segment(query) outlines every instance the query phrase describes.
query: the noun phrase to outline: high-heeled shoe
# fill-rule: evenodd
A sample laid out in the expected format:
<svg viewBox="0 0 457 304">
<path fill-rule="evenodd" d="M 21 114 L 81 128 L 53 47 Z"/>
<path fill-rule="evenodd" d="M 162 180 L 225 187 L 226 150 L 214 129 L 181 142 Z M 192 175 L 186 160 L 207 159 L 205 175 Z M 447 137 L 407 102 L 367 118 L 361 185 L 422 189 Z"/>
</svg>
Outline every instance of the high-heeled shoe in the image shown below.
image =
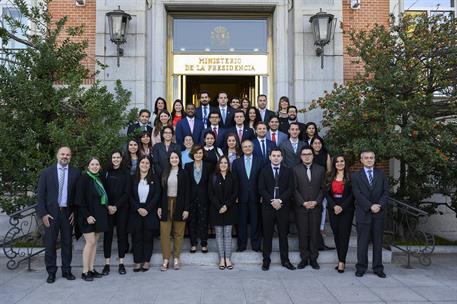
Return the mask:
<svg viewBox="0 0 457 304">
<path fill-rule="evenodd" d="M 168 259 L 164 259 L 162 265 L 161 263 L 160 270 L 163 271 L 167 271 L 169 266 L 169 262 Z"/>
<path fill-rule="evenodd" d="M 344 273 L 345 269 L 345 264 L 343 263 L 339 263 L 335 268 L 336 271 L 337 269 L 338 273 Z M 344 266 L 343 267 L 341 270 L 340 268 L 340 264 Z"/>
<path fill-rule="evenodd" d="M 174 259 L 173 268 L 175 270 L 179 270 L 181 266 L 180 260 L 177 258 Z"/>
</svg>

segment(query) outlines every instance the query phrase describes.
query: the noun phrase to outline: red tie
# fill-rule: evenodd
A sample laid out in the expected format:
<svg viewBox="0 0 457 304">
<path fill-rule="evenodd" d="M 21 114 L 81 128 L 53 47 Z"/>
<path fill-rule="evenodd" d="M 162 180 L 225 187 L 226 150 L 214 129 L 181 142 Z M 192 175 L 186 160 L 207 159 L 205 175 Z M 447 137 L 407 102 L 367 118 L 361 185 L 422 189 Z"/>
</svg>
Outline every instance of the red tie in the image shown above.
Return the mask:
<svg viewBox="0 0 457 304">
<path fill-rule="evenodd" d="M 213 127 L 213 131 L 216 137 L 217 137 L 218 133 L 217 135 L 217 128 L 215 127 Z"/>
<path fill-rule="evenodd" d="M 276 145 L 276 135 L 274 131 L 272 134 L 272 140 Z"/>
</svg>

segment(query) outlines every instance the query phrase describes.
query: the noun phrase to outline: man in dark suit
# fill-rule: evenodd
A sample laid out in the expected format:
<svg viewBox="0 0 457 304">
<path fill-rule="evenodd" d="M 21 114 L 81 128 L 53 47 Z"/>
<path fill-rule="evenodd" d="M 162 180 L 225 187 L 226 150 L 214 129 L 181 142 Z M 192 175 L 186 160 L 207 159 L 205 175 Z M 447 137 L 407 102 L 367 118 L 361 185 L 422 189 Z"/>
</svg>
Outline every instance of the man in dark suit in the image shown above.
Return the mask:
<svg viewBox="0 0 457 304">
<path fill-rule="evenodd" d="M 216 136 L 216 141 L 214 145 L 219 148 L 223 149 L 226 143 L 225 142 L 225 137 L 226 133 L 225 129 L 220 127 L 220 113 L 216 111 L 214 111 L 209 114 L 209 127 L 202 132 L 202 137 L 200 141 L 203 145 L 204 141 L 204 135 L 208 133 L 206 132 L 212 131 Z"/>
<path fill-rule="evenodd" d="M 274 143 L 266 138 L 267 131 L 267 127 L 265 123 L 261 121 L 257 124 L 256 128 L 256 132 L 257 136 L 253 141 L 254 149 L 254 153 L 253 151 L 254 156 L 259 157 L 262 161 L 262 165 L 263 167 L 269 164 L 269 159 L 270 151 L 276 147 L 275 143 Z"/>
<path fill-rule="evenodd" d="M 299 126 L 296 122 L 290 124 L 288 134 L 289 132 L 290 138 L 282 142 L 279 147 L 282 150 L 284 159 L 283 164 L 288 167 L 291 168 L 301 163 L 300 154 L 301 149 L 305 146 L 304 142 L 300 141 L 298 137 L 300 133 Z"/>
<path fill-rule="evenodd" d="M 199 144 L 201 139 L 204 128 L 203 122 L 195 117 L 195 106 L 191 103 L 186 105 L 186 117 L 180 120 L 176 125 L 176 143 L 180 145 L 182 149 L 185 149 L 184 144 L 184 139 L 186 135 L 191 135 L 193 139 L 195 144 Z"/>
<path fill-rule="evenodd" d="M 206 91 L 201 91 L 200 94 L 199 98 L 200 102 L 200 106 L 196 109 L 195 113 L 195 117 L 203 122 L 204 126 L 204 129 L 208 128 L 210 123 L 209 121 L 209 117 L 210 113 L 214 111 L 213 107 L 209 105 L 210 99 L 209 93 Z"/>
<path fill-rule="evenodd" d="M 278 230 L 280 252 L 281 262 L 282 266 L 290 270 L 295 270 L 295 268 L 290 262 L 288 254 L 288 237 L 287 237 L 289 221 L 289 206 L 290 198 L 294 190 L 292 169 L 286 167 L 281 165 L 282 159 L 282 153 L 280 149 L 275 147 L 270 151 L 269 158 L 271 164 L 263 168 L 259 176 L 259 190 L 262 200 L 261 206 L 263 229 L 263 259 L 262 270 L 268 271 L 271 261 L 270 256 L 272 249 L 272 241 L 275 223 Z"/>
<path fill-rule="evenodd" d="M 47 167 L 42 171 L 38 182 L 36 214 L 41 218 L 45 228 L 45 233 L 44 237 L 45 245 L 45 263 L 48 274 L 47 283 L 55 283 L 57 269 L 56 262 L 56 248 L 58 236 L 60 232 L 62 268 L 62 276 L 69 280 L 74 280 L 75 276 L 71 272 L 72 248 L 72 236 L 74 220 L 74 209 L 75 186 L 80 175 L 80 170 L 69 165 L 71 158 L 71 150 L 67 147 L 60 147 L 57 152 L 57 164 Z"/>
<path fill-rule="evenodd" d="M 311 147 L 303 146 L 300 152 L 300 156 L 302 163 L 293 168 L 295 189 L 294 191 L 295 201 L 296 222 L 299 238 L 299 246 L 301 261 L 298 265 L 299 270 L 306 267 L 309 263 L 314 270 L 321 268 L 317 262 L 319 245 L 320 225 L 322 209 L 322 202 L 324 197 L 323 192 L 325 188 L 325 169 L 321 166 L 317 165 L 313 165 L 313 151 Z"/>
<path fill-rule="evenodd" d="M 292 105 L 288 107 L 288 118 L 280 118 L 279 121 L 280 124 L 278 129 L 284 133 L 288 133 L 287 132 L 291 123 L 297 123 L 299 126 L 300 131 L 299 138 L 302 141 L 306 132 L 306 125 L 303 123 L 299 122 L 297 117 L 298 111 L 296 107 Z"/>
<path fill-rule="evenodd" d="M 280 131 L 279 130 L 279 118 L 275 115 L 271 117 L 270 118 L 268 122 L 269 129 L 267 133 L 267 139 L 268 139 L 274 142 L 278 147 L 280 146 L 282 142 L 286 141 L 288 139 L 288 135 L 287 134 Z"/>
<path fill-rule="evenodd" d="M 233 126 L 234 125 L 233 118 L 235 110 L 229 106 L 227 106 L 228 98 L 227 93 L 225 92 L 219 92 L 218 95 L 217 99 L 219 106 L 215 109 L 219 112 L 221 119 L 220 127 L 227 129 Z"/>
<path fill-rule="evenodd" d="M 375 158 L 375 152 L 368 150 L 361 153 L 361 162 L 364 167 L 360 170 L 352 174 L 352 185 L 353 191 L 356 201 L 357 241 L 357 253 L 356 276 L 362 277 L 368 268 L 368 246 L 371 239 L 373 246 L 373 256 L 372 267 L 374 272 L 378 277 L 385 278 L 384 268 L 382 262 L 382 249 L 384 225 L 384 221 L 386 216 L 387 202 L 389 195 L 389 187 L 386 175 L 382 170 L 374 168 Z"/>
<path fill-rule="evenodd" d="M 261 119 L 262 122 L 268 123 L 271 117 L 275 115 L 275 113 L 267 108 L 267 102 L 268 104 L 267 97 L 267 96 L 263 94 L 262 94 L 258 96 L 257 101 L 258 109 L 260 113 Z"/>
<path fill-rule="evenodd" d="M 244 140 L 241 145 L 244 156 L 233 161 L 232 167 L 233 175 L 239 184 L 238 191 L 238 209 L 239 213 L 238 230 L 238 251 L 241 252 L 246 250 L 247 246 L 247 225 L 249 219 L 250 227 L 251 246 L 254 251 L 260 252 L 261 239 L 259 229 L 258 208 L 259 210 L 258 188 L 258 176 L 262 167 L 261 160 L 253 155 L 253 143 L 249 140 Z"/>
<path fill-rule="evenodd" d="M 141 109 L 139 113 L 138 120 L 136 123 L 129 125 L 127 132 L 128 137 L 138 137 L 144 132 L 148 132 L 148 134 L 152 134 L 152 128 L 149 121 L 151 114 L 149 110 L 145 109 Z"/>
<path fill-rule="evenodd" d="M 234 118 L 235 126 L 231 128 L 227 129 L 227 133 L 232 133 L 236 134 L 236 138 L 239 145 L 240 144 L 245 140 L 252 140 L 255 138 L 254 131 L 250 128 L 248 127 L 244 124 L 245 120 L 245 114 L 243 110 L 239 109 L 234 111 Z"/>
</svg>

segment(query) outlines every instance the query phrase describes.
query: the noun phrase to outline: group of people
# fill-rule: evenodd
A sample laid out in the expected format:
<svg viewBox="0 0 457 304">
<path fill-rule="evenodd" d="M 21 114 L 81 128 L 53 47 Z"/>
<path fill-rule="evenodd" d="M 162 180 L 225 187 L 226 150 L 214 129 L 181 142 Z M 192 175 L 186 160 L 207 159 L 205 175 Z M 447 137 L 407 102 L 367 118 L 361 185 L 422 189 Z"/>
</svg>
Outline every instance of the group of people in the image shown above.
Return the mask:
<svg viewBox="0 0 457 304">
<path fill-rule="evenodd" d="M 192 254 L 200 248 L 202 253 L 208 253 L 208 228 L 214 228 L 219 259 L 218 269 L 233 269 L 232 254 L 232 232 L 236 226 L 237 252 L 246 251 L 249 240 L 251 249 L 263 254 L 262 270 L 269 271 L 273 236 L 276 226 L 279 242 L 281 265 L 291 270 L 304 268 L 309 265 L 314 269 L 320 269 L 318 262 L 319 248 L 323 246 L 322 233 L 327 211 L 334 237 L 339 263 L 335 268 L 339 273 L 344 272 L 354 213 L 357 221 L 357 253 L 356 276 L 363 276 L 368 267 L 368 243 L 373 242 L 373 271 L 380 277 L 385 277 L 382 262 L 382 238 L 388 191 L 387 178 L 382 170 L 374 168 L 375 154 L 372 150 L 361 151 L 362 170 L 350 174 L 343 154 L 338 154 L 331 158 L 314 122 L 304 124 L 297 121 L 297 108 L 289 104 L 288 97 L 281 97 L 277 113 L 267 109 L 267 96 L 259 95 L 256 107 L 250 106 L 249 100 L 232 99 L 229 106 L 227 94 L 221 91 L 217 97 L 218 106 L 211 106 L 209 92 L 200 92 L 200 107 L 175 100 L 171 114 L 167 110 L 166 100 L 160 97 L 156 100 L 153 113 L 145 109 L 139 112 L 138 121 L 128 127 L 128 139 L 124 151 L 116 150 L 109 155 L 109 165 L 103 167 L 98 157 L 89 159 L 83 173 L 70 165 L 71 151 L 69 147 L 60 147 L 56 154 L 58 163 L 43 170 L 38 183 L 37 200 L 37 213 L 41 218 L 45 227 L 45 263 L 48 274 L 47 283 L 53 283 L 56 278 L 56 242 L 60 232 L 63 278 L 76 279 L 71 272 L 73 226 L 77 237 L 82 234 L 85 240 L 82 279 L 92 281 L 110 273 L 110 261 L 114 227 L 116 227 L 119 263 L 118 272 L 125 275 L 124 257 L 128 250 L 130 234 L 134 263 L 133 272 L 149 271 L 155 236 L 159 235 L 163 260 L 159 270 L 180 269 L 182 244 L 187 224 Z M 294 218 L 297 228 L 301 261 L 296 267 L 289 260 L 288 239 L 290 218 Z M 101 273 L 94 269 L 97 242 L 102 232 L 105 264 Z"/>
</svg>

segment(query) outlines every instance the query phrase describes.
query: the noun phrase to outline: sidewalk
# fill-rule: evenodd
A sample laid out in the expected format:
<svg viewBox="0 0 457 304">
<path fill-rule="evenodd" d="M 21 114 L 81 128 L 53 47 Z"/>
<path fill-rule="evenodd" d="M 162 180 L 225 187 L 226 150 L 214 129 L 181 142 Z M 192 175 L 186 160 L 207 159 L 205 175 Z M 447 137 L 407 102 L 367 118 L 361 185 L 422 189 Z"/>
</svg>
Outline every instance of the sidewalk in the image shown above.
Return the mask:
<svg viewBox="0 0 457 304">
<path fill-rule="evenodd" d="M 61 278 L 59 272 L 56 282 L 51 285 L 44 282 L 47 275 L 43 266 L 43 257 L 38 257 L 33 264 L 34 271 L 28 272 L 23 265 L 17 271 L 8 271 L 5 266 L 6 258 L 0 258 L 0 304 L 21 303 L 45 304 L 52 303 L 89 303 L 93 304 L 104 303 L 212 303 L 222 304 L 227 303 L 276 303 L 281 304 L 300 303 L 457 303 L 457 254 L 433 256 L 433 265 L 427 268 L 413 263 L 414 269 L 405 269 L 401 266 L 405 263 L 405 259 L 396 257 L 392 264 L 386 265 L 387 279 L 381 279 L 368 272 L 362 279 L 354 276 L 354 265 L 348 265 L 347 270 L 344 274 L 338 274 L 331 264 L 321 264 L 321 270 L 313 270 L 309 267 L 303 270 L 290 271 L 274 264 L 268 272 L 261 271 L 260 266 L 242 265 L 230 271 L 207 266 L 183 266 L 181 271 L 170 270 L 162 274 L 156 265 L 147 273 L 133 273 L 131 268 L 127 269 L 128 273 L 124 277 L 116 273 L 117 265 L 113 265 L 111 275 L 92 282 L 85 282 L 80 279 L 81 267 L 74 267 L 73 272 L 77 277 L 76 281 L 68 281 Z"/>
</svg>

